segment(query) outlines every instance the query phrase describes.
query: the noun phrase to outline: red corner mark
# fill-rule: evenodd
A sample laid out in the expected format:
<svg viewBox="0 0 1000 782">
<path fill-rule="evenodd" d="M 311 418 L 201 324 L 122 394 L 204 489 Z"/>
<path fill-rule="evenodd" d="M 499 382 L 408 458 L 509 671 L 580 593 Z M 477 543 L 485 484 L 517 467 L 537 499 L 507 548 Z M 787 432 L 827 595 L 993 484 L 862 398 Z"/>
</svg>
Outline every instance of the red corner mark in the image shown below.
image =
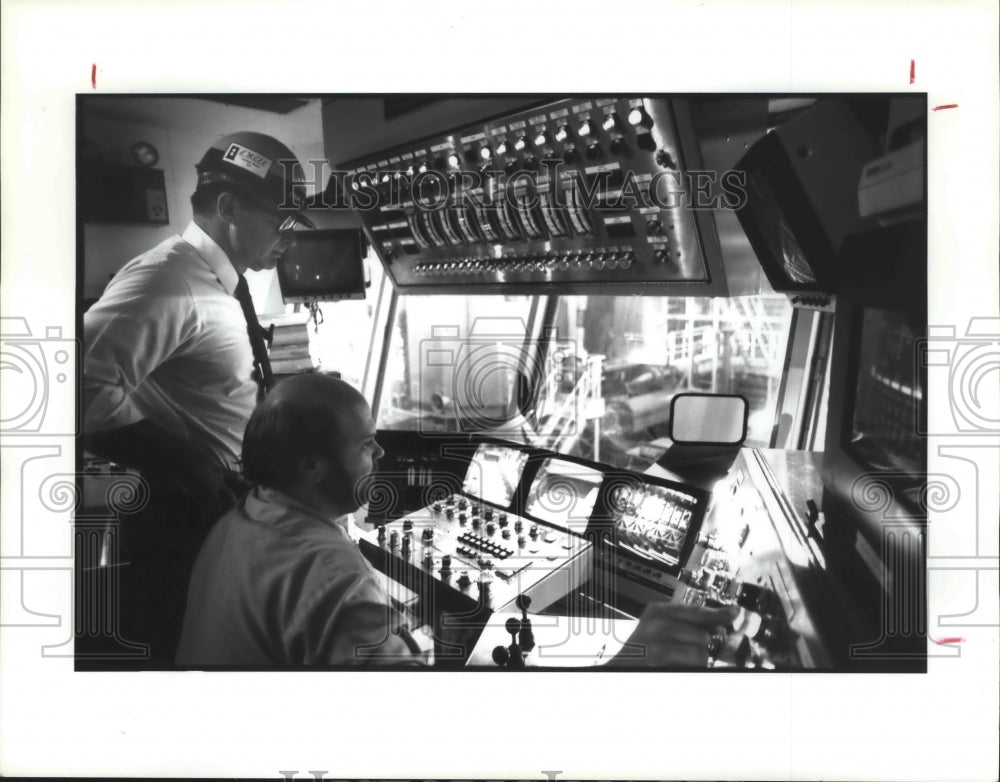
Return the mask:
<svg viewBox="0 0 1000 782">
<path fill-rule="evenodd" d="M 940 645 L 954 645 L 964 643 L 965 639 L 960 637 L 949 637 L 938 640 L 936 639 L 931 639 L 935 644 Z"/>
<path fill-rule="evenodd" d="M 909 82 L 912 85 L 915 81 L 915 60 L 911 59 L 910 63 Z"/>
<path fill-rule="evenodd" d="M 933 111 L 937 111 L 941 110 L 946 109 L 958 108 L 958 104 L 944 104 L 933 107 Z"/>
<path fill-rule="evenodd" d="M 92 64 L 91 75 L 92 88 L 96 90 L 96 78 L 97 68 L 96 63 Z"/>
</svg>

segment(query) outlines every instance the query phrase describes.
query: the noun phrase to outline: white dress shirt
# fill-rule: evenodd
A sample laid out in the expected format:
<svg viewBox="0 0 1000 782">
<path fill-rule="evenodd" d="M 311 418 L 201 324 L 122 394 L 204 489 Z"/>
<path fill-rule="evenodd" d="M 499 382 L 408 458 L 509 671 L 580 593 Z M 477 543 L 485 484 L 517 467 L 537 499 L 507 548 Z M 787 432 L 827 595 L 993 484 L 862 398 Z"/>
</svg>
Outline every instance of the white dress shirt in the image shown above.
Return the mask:
<svg viewBox="0 0 1000 782">
<path fill-rule="evenodd" d="M 103 431 L 147 420 L 184 439 L 197 441 L 208 447 L 224 467 L 235 467 L 240 454 L 244 429 L 256 402 L 257 386 L 252 377 L 253 357 L 244 316 L 234 293 L 239 275 L 223 250 L 194 222 L 179 236 L 175 236 L 129 262 L 115 276 L 98 302 L 83 316 L 84 366 L 83 392 L 84 430 Z"/>
</svg>

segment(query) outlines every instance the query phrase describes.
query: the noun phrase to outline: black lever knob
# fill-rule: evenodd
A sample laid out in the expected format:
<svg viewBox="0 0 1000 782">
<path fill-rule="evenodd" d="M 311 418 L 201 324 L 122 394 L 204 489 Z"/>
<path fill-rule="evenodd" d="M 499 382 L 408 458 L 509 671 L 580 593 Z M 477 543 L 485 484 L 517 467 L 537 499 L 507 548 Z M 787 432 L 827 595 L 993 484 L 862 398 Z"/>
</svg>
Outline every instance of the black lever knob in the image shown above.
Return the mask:
<svg viewBox="0 0 1000 782">
<path fill-rule="evenodd" d="M 508 664 L 510 657 L 508 650 L 503 645 L 495 646 L 492 652 L 492 660 L 500 667 L 504 667 Z"/>
</svg>

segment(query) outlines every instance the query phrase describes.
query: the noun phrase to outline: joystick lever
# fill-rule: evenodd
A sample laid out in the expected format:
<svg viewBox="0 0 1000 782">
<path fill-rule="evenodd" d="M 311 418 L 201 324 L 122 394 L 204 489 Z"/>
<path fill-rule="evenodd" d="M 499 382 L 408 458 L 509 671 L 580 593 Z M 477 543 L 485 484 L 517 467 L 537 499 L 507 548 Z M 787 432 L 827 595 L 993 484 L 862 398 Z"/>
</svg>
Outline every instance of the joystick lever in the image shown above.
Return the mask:
<svg viewBox="0 0 1000 782">
<path fill-rule="evenodd" d="M 526 652 L 530 652 L 534 647 L 534 639 L 532 629 L 531 622 L 527 615 L 527 610 L 531 604 L 531 598 L 527 595 L 523 594 L 519 594 L 515 601 L 515 605 L 522 612 L 521 627 L 518 636 L 519 646 Z"/>
<path fill-rule="evenodd" d="M 518 643 L 518 635 L 521 629 L 521 622 L 512 616 L 506 621 L 505 625 L 506 631 L 512 635 L 512 643 L 508 649 L 509 653 L 509 659 L 506 667 L 512 669 L 519 669 L 525 667 L 521 648 Z"/>
</svg>

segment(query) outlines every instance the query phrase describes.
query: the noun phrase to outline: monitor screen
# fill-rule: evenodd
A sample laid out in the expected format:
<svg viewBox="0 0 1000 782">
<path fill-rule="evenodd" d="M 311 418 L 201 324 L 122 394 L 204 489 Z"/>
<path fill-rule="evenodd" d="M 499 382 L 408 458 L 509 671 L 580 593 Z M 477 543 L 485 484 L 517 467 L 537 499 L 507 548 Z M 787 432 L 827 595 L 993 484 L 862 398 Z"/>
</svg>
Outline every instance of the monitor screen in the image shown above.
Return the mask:
<svg viewBox="0 0 1000 782">
<path fill-rule="evenodd" d="M 284 302 L 289 303 L 351 299 L 361 299 L 365 298 L 364 244 L 362 231 L 355 229 L 296 231 L 296 242 L 278 266 L 278 278 Z"/>
<path fill-rule="evenodd" d="M 574 521 L 581 526 L 587 522 L 593 510 L 603 478 L 603 473 L 593 468 L 555 458 L 548 458 L 542 465 L 529 490 L 526 510 L 527 514 L 537 519 L 555 524 L 565 529 Z"/>
<path fill-rule="evenodd" d="M 647 483 L 615 487 L 611 497 L 611 506 L 614 522 L 615 542 L 618 547 L 648 561 L 667 566 L 678 566 L 698 507 L 698 498 L 682 491 Z"/>
<path fill-rule="evenodd" d="M 475 498 L 507 508 L 518 485 L 528 457 L 526 453 L 515 448 L 490 444 L 481 444 L 475 454 L 468 468 L 462 490 Z"/>
<path fill-rule="evenodd" d="M 853 410 L 848 422 L 848 451 L 868 467 L 876 470 L 920 474 L 926 472 L 926 438 L 918 433 L 927 430 L 922 421 L 926 416 L 926 378 L 916 359 L 916 345 L 924 336 L 905 311 L 870 308 L 866 308 L 861 317 L 861 332 Z"/>
</svg>

